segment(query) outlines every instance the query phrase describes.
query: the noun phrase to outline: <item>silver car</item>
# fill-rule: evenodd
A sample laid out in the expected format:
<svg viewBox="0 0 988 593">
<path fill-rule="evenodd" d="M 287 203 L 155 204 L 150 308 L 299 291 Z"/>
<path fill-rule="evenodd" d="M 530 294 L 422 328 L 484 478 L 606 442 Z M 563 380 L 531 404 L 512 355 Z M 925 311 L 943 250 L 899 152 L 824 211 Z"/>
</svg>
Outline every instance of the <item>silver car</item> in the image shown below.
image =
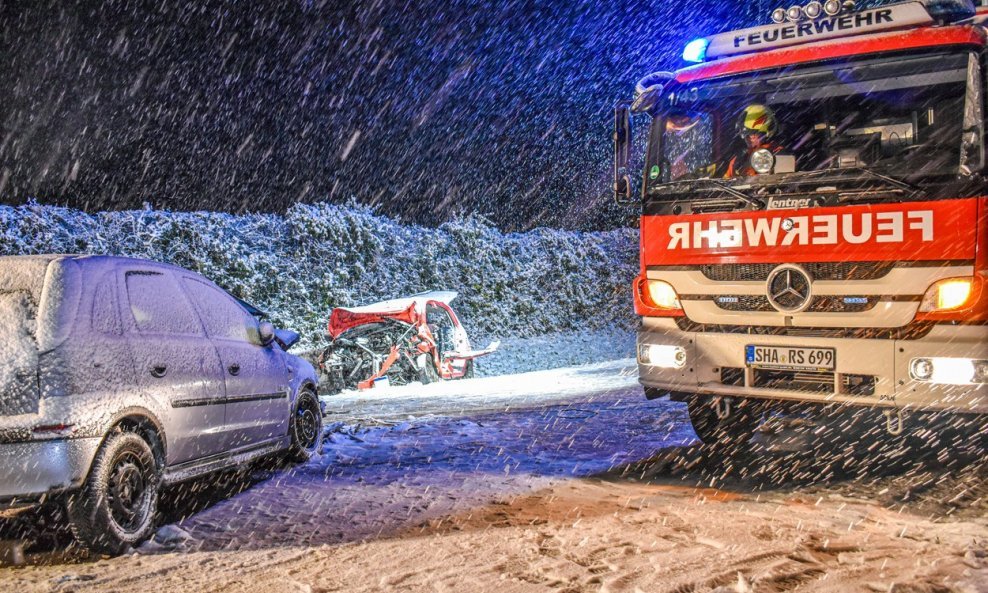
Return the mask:
<svg viewBox="0 0 988 593">
<path fill-rule="evenodd" d="M 316 374 L 311 364 L 285 351 L 298 340 L 298 333 L 275 329 L 259 311 L 239 301 L 202 276 L 174 266 L 123 257 L 43 255 L 0 258 L 0 490 L 0 509 L 8 510 L 51 500 L 64 502 L 75 538 L 97 552 L 119 553 L 151 536 L 160 487 L 277 453 L 303 462 L 318 449 L 322 425 Z"/>
</svg>

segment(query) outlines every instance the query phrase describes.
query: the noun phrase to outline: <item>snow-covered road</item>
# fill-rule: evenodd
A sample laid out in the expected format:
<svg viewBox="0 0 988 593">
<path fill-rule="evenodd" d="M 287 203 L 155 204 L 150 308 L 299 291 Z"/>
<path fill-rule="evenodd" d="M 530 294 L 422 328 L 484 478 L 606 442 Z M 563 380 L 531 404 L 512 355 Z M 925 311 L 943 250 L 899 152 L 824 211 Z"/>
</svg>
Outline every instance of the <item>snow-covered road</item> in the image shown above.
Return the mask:
<svg viewBox="0 0 988 593">
<path fill-rule="evenodd" d="M 326 422 L 383 421 L 429 416 L 460 416 L 488 411 L 518 411 L 580 400 L 592 401 L 619 391 L 634 389 L 638 386 L 637 366 L 632 358 L 577 367 L 476 379 L 436 383 L 428 385 L 416 384 L 400 387 L 383 387 L 361 392 L 353 391 L 321 398 L 325 405 Z"/>
<path fill-rule="evenodd" d="M 923 459 L 890 465 L 854 463 L 837 470 L 833 459 L 819 459 L 811 452 L 771 446 L 784 432 L 764 435 L 769 450 L 759 456 L 727 460 L 696 445 L 682 404 L 644 400 L 630 360 L 554 371 L 327 397 L 327 433 L 321 457 L 297 468 L 256 473 L 250 481 L 193 484 L 168 494 L 163 529 L 132 556 L 94 561 L 44 538 L 27 550 L 30 567 L 0 570 L 0 581 L 19 591 L 132 591 L 150 588 L 171 591 L 470 591 L 720 591 L 860 591 L 876 590 L 977 592 L 988 582 L 988 500 L 984 464 L 947 469 L 951 459 Z"/>
</svg>

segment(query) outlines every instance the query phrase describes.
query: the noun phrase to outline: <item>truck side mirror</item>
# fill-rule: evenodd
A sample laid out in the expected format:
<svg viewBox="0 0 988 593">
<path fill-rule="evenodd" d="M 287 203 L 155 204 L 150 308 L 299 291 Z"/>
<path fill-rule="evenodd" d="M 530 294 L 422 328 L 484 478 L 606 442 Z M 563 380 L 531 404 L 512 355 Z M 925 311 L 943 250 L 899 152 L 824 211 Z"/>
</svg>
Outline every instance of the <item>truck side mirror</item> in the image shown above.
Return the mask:
<svg viewBox="0 0 988 593">
<path fill-rule="evenodd" d="M 619 204 L 630 204 L 635 202 L 632 196 L 633 192 L 631 177 L 628 169 L 631 158 L 632 133 L 631 124 L 631 111 L 630 104 L 626 101 L 619 101 L 615 107 L 614 134 L 614 193 L 615 201 Z"/>
</svg>

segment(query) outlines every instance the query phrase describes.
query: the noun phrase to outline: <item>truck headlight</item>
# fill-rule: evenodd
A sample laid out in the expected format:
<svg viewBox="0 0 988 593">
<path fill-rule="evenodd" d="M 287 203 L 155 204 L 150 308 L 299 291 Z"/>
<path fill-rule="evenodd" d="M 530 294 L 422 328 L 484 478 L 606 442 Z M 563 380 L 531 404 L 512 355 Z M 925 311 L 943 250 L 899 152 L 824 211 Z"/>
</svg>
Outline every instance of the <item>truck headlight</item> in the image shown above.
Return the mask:
<svg viewBox="0 0 988 593">
<path fill-rule="evenodd" d="M 675 289 L 668 283 L 664 281 L 648 279 L 647 283 L 648 295 L 655 306 L 666 309 L 681 309 L 681 304 Z"/>
<path fill-rule="evenodd" d="M 969 301 L 973 292 L 973 278 L 953 278 L 939 281 L 932 285 L 925 294 L 919 308 L 919 312 L 924 313 L 949 311 L 961 308 Z"/>
<path fill-rule="evenodd" d="M 759 174 L 770 174 L 774 167 L 776 159 L 772 152 L 766 149 L 759 149 L 752 153 L 750 160 L 751 167 Z"/>
</svg>

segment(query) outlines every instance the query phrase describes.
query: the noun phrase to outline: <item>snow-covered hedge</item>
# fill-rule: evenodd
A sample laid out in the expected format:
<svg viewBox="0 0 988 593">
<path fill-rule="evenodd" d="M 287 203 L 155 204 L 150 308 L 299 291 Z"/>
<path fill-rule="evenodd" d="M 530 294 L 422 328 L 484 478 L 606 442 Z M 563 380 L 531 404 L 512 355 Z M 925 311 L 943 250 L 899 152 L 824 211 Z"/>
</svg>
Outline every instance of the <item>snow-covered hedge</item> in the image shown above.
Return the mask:
<svg viewBox="0 0 988 593">
<path fill-rule="evenodd" d="M 21 207 L 0 206 L 0 254 L 71 253 L 118 254 L 169 262 L 202 273 L 235 294 L 270 312 L 278 325 L 295 329 L 303 335 L 302 349 L 319 347 L 324 341 L 325 322 L 334 306 L 351 306 L 432 289 L 457 290 L 461 295 L 453 305 L 477 343 L 486 339 L 532 337 L 551 332 L 593 332 L 631 329 L 634 323 L 629 287 L 637 266 L 636 232 L 627 230 L 593 233 L 540 229 L 524 233 L 503 233 L 480 218 L 465 218 L 433 228 L 404 225 L 358 205 L 297 204 L 283 215 L 263 214 L 234 215 L 210 212 L 176 212 L 151 210 L 86 213 L 81 211 L 32 203 Z"/>
</svg>

